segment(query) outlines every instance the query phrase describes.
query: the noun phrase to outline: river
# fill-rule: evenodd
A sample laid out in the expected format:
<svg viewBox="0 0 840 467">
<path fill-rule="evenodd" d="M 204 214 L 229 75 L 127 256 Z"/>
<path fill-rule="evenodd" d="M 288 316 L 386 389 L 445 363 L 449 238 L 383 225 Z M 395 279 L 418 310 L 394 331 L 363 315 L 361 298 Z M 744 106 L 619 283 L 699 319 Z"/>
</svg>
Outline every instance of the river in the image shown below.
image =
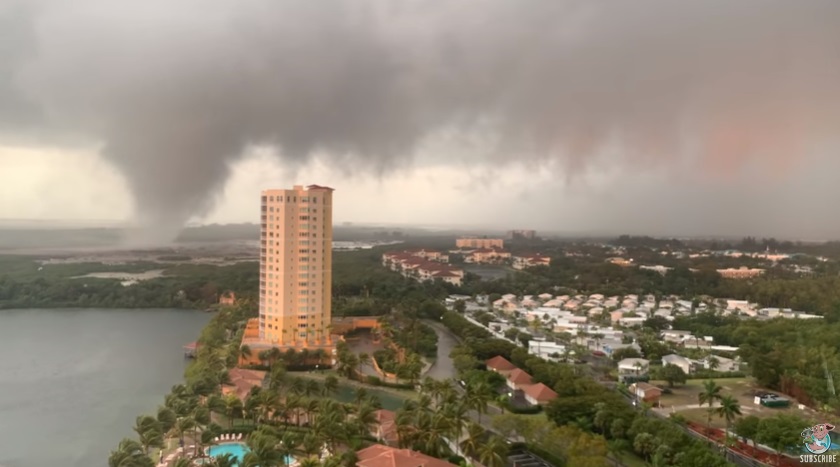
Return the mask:
<svg viewBox="0 0 840 467">
<path fill-rule="evenodd" d="M 172 385 L 182 382 L 185 363 L 182 346 L 195 339 L 212 315 L 202 312 L 178 310 L 4 310 L 0 311 L 0 450 L 0 467 L 105 467 L 109 453 L 123 437 L 134 437 L 132 429 L 136 416 L 145 413 L 153 414 Z"/>
</svg>

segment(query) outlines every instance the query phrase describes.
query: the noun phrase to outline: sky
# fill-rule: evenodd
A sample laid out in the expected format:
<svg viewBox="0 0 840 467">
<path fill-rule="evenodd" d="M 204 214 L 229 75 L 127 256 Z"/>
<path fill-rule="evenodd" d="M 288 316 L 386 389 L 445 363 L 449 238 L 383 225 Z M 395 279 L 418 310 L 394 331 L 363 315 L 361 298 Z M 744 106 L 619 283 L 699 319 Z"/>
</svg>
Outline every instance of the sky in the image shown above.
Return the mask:
<svg viewBox="0 0 840 467">
<path fill-rule="evenodd" d="M 840 195 L 835 175 L 840 166 L 840 2 L 760 0 L 685 2 L 666 1 L 485 0 L 479 9 L 469 2 L 402 0 L 242 0 L 114 2 L 103 0 L 0 0 L 0 219 L 118 219 L 145 227 L 151 236 L 172 237 L 186 222 L 256 222 L 260 189 L 315 184 L 335 187 L 335 221 L 654 235 L 751 235 L 809 239 L 840 238 L 840 220 L 832 208 Z"/>
</svg>

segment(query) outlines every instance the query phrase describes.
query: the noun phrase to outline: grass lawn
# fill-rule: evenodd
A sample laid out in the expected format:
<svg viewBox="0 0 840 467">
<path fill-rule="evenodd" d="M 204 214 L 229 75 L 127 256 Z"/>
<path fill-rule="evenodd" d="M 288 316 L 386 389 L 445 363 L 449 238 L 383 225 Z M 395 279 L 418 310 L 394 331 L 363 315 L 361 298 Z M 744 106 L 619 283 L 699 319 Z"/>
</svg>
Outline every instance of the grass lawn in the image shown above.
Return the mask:
<svg viewBox="0 0 840 467">
<path fill-rule="evenodd" d="M 625 453 L 620 456 L 618 460 L 625 466 L 630 467 L 647 467 L 648 465 L 643 459 L 634 453 Z"/>
<path fill-rule="evenodd" d="M 702 391 L 703 385 L 706 380 L 688 380 L 686 384 L 671 388 L 672 394 L 663 394 L 659 400 L 663 407 L 693 405 L 698 404 L 698 396 Z M 752 404 L 753 400 L 753 392 L 756 388 L 751 378 L 722 378 L 714 380 L 717 384 L 723 388 L 722 393 L 726 395 L 731 395 L 737 398 L 742 405 Z M 667 383 L 663 381 L 652 381 L 651 383 L 663 387 L 667 387 Z"/>
<path fill-rule="evenodd" d="M 758 405 L 751 404 L 748 406 L 742 406 L 742 416 L 754 415 L 760 418 L 771 417 L 778 414 L 783 414 L 795 415 L 809 421 L 814 424 L 818 423 L 822 421 L 810 413 L 796 408 L 769 408 Z M 679 415 L 690 421 L 696 422 L 705 425 L 707 424 L 708 408 L 696 408 L 679 411 Z M 711 426 L 715 428 L 725 428 L 725 423 L 724 419 L 713 413 Z"/>
</svg>

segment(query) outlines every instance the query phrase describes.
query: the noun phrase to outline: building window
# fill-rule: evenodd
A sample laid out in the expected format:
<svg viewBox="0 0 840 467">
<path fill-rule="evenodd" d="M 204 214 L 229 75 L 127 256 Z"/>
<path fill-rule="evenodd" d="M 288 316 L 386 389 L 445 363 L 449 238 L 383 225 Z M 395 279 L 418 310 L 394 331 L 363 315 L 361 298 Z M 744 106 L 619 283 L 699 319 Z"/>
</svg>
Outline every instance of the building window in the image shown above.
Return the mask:
<svg viewBox="0 0 840 467">
<path fill-rule="evenodd" d="M 308 335 L 304 332 L 300 332 L 302 333 L 299 333 L 299 337 L 302 338 L 306 338 L 307 336 Z"/>
</svg>

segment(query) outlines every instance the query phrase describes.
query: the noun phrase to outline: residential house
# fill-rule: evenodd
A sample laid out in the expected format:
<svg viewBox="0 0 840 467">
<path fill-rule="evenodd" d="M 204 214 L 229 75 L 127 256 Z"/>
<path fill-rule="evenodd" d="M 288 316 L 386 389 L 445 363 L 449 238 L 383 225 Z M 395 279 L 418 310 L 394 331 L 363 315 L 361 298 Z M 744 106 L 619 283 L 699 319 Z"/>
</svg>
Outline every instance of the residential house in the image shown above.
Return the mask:
<svg viewBox="0 0 840 467">
<path fill-rule="evenodd" d="M 629 387 L 630 392 L 640 400 L 649 403 L 657 403 L 662 393 L 661 389 L 646 382 L 640 382 L 632 383 Z"/>
<path fill-rule="evenodd" d="M 683 342 L 687 338 L 694 337 L 690 331 L 678 330 L 664 330 L 661 334 L 661 338 L 664 342 L 679 343 Z"/>
<path fill-rule="evenodd" d="M 514 364 L 502 356 L 498 355 L 486 361 L 485 364 L 488 370 L 496 372 L 505 376 L 510 372 L 517 368 Z"/>
<path fill-rule="evenodd" d="M 682 341 L 681 346 L 688 349 L 695 349 L 710 350 L 713 344 L 713 337 L 709 336 L 706 336 L 702 338 L 692 336 L 686 338 Z"/>
<path fill-rule="evenodd" d="M 356 466 L 359 467 L 458 467 L 453 464 L 443 460 L 435 458 L 419 452 L 408 449 L 403 449 L 377 444 L 356 452 L 357 459 Z"/>
<path fill-rule="evenodd" d="M 524 386 L 522 390 L 526 400 L 532 405 L 545 405 L 549 403 L 557 397 L 559 397 L 557 393 L 543 383 L 538 383 Z"/>
<path fill-rule="evenodd" d="M 689 375 L 693 373 L 694 365 L 693 361 L 685 357 L 675 354 L 670 354 L 662 357 L 662 362 L 663 366 L 668 364 L 672 364 L 677 366 L 681 368 L 686 375 Z"/>
<path fill-rule="evenodd" d="M 528 373 L 521 369 L 515 368 L 506 375 L 506 383 L 509 388 L 514 391 L 519 390 L 523 390 L 525 386 L 533 384 L 533 379 Z"/>
<path fill-rule="evenodd" d="M 708 370 L 712 370 L 714 365 L 714 370 L 720 372 L 736 372 L 740 371 L 740 366 L 741 362 L 739 358 L 731 359 L 721 356 L 713 355 L 703 359 L 702 362 L 703 367 Z"/>
<path fill-rule="evenodd" d="M 647 377 L 649 369 L 649 360 L 641 358 L 629 358 L 621 360 L 618 364 L 618 376 L 620 382 L 626 382 L 632 380 L 638 380 L 636 379 Z"/>
<path fill-rule="evenodd" d="M 554 357 L 554 355 L 563 356 L 566 350 L 566 346 L 553 342 L 547 341 L 543 338 L 535 338 L 528 341 L 528 353 L 548 360 L 557 360 L 558 357 Z"/>
</svg>

